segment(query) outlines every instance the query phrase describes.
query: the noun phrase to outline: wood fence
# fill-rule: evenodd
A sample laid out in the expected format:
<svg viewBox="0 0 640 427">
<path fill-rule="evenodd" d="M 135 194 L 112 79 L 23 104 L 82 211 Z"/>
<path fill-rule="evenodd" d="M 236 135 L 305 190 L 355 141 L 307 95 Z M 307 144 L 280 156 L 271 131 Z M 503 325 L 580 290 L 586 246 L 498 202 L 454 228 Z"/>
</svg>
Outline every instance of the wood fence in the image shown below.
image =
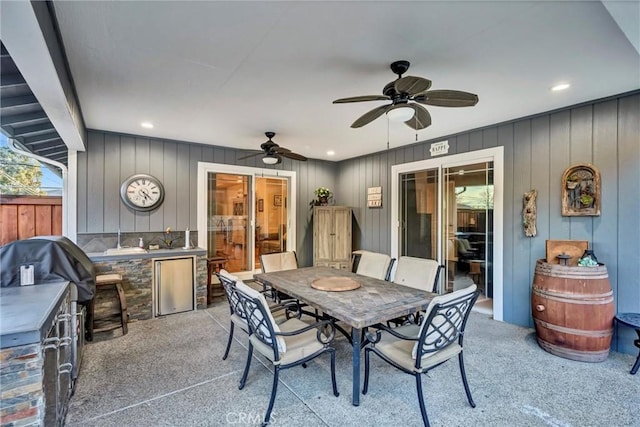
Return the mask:
<svg viewBox="0 0 640 427">
<path fill-rule="evenodd" d="M 58 196 L 43 196 L 39 197 L 29 196 L 0 196 L 0 246 L 13 241 L 41 235 L 62 235 L 62 198 Z"/>
</svg>

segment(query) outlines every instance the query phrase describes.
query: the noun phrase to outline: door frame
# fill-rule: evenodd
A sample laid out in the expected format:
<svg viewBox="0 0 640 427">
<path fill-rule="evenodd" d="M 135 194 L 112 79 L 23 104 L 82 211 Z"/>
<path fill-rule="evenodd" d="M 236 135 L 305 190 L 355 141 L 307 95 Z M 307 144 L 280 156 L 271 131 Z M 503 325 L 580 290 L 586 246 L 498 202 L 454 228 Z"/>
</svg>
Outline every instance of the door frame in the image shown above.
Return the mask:
<svg viewBox="0 0 640 427">
<path fill-rule="evenodd" d="M 255 177 L 287 178 L 289 182 L 288 189 L 288 200 L 286 208 L 287 216 L 287 234 L 286 251 L 296 251 L 296 212 L 297 200 L 296 171 L 270 169 L 206 162 L 198 162 L 197 177 L 197 212 L 198 246 L 202 248 L 208 248 L 207 217 L 207 174 L 212 173 L 220 173 L 250 176 L 252 192 L 248 196 L 249 214 L 250 222 L 249 239 L 250 257 L 255 255 L 255 214 L 253 208 L 255 204 Z M 236 274 L 241 279 L 253 279 L 252 275 L 255 270 Z"/>
<path fill-rule="evenodd" d="M 391 169 L 391 221 L 390 225 L 391 251 L 391 256 L 398 259 L 400 226 L 399 215 L 399 205 L 401 193 L 399 184 L 401 174 L 415 172 L 430 169 L 438 169 L 438 200 L 437 217 L 438 224 L 442 225 L 442 190 L 443 168 L 481 162 L 493 162 L 494 176 L 493 240 L 493 319 L 503 321 L 504 310 L 503 263 L 503 249 L 504 223 L 503 219 L 504 201 L 504 149 L 502 146 L 412 162 L 393 165 Z M 439 263 L 443 262 L 444 256 L 442 252 L 443 244 L 442 226 L 438 226 L 437 235 L 438 242 L 437 259 Z"/>
</svg>

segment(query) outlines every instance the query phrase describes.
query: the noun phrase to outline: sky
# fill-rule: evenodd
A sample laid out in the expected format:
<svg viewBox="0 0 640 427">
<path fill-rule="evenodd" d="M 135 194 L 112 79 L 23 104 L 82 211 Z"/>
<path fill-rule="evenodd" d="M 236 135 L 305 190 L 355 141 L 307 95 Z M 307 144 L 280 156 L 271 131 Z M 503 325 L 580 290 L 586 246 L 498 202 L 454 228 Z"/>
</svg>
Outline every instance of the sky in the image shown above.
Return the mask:
<svg viewBox="0 0 640 427">
<path fill-rule="evenodd" d="M 60 195 L 63 187 L 62 178 L 53 173 L 50 169 L 44 166 L 39 162 L 43 175 L 41 181 L 41 188 L 48 193 L 53 193 L 53 195 Z M 8 142 L 7 138 L 4 134 L 0 133 L 0 148 L 8 147 Z"/>
</svg>

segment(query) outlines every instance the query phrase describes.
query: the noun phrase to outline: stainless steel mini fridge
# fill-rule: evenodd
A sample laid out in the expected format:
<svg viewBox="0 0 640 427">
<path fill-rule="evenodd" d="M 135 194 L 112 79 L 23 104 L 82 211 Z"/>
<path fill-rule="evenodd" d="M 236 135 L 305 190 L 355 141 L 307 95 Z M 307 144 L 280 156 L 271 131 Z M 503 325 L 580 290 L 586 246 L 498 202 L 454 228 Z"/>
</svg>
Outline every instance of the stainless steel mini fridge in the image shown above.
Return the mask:
<svg viewBox="0 0 640 427">
<path fill-rule="evenodd" d="M 157 296 L 157 304 L 156 311 L 157 315 L 166 315 L 186 311 L 190 311 L 194 309 L 194 286 L 193 257 L 181 258 L 174 259 L 156 260 L 154 266 Z"/>
</svg>

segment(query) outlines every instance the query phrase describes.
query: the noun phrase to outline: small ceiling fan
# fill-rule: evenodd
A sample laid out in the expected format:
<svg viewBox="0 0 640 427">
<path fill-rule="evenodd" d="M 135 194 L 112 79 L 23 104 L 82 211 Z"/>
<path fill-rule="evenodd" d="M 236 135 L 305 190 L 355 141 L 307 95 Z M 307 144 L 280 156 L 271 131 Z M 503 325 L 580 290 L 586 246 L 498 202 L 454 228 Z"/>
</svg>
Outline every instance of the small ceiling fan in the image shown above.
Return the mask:
<svg viewBox="0 0 640 427">
<path fill-rule="evenodd" d="M 275 132 L 264 132 L 268 140 L 260 145 L 261 151 L 245 156 L 238 158 L 238 160 L 242 160 L 264 154 L 262 159 L 263 163 L 271 165 L 281 163 L 283 157 L 289 158 L 295 160 L 306 161 L 307 158 L 299 154 L 291 152 L 291 150 L 280 146 L 271 140 L 276 135 Z"/>
<path fill-rule="evenodd" d="M 404 60 L 392 62 L 390 67 L 393 72 L 398 75 L 397 79 L 387 84 L 382 91 L 383 95 L 372 95 L 343 98 L 333 101 L 334 104 L 370 101 L 392 101 L 392 103 L 374 108 L 357 119 L 350 127 L 359 128 L 371 122 L 386 113 L 390 119 L 404 121 L 406 125 L 416 130 L 423 129 L 431 125 L 431 117 L 429 113 L 421 104 L 445 107 L 464 107 L 477 105 L 478 96 L 471 93 L 454 90 L 428 90 L 431 86 L 431 81 L 421 77 L 409 76 L 401 77 L 408 69 L 411 62 Z"/>
</svg>

